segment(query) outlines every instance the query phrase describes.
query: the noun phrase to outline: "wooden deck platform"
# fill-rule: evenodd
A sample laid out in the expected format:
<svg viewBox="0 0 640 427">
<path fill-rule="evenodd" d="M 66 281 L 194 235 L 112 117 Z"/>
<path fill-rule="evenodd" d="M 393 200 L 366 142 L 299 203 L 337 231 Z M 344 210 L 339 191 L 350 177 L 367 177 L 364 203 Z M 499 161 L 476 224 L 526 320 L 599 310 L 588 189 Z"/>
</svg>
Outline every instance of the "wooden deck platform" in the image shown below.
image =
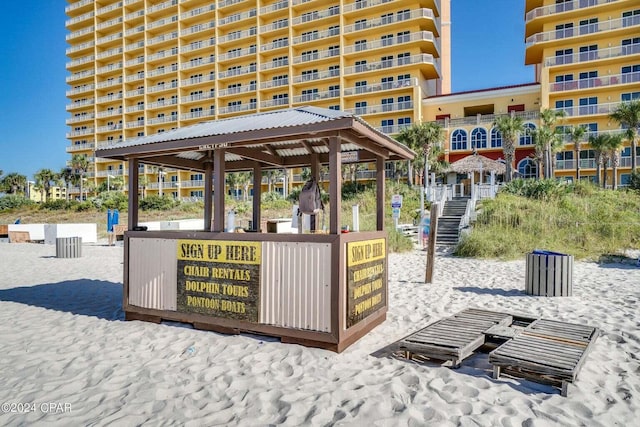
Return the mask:
<svg viewBox="0 0 640 427">
<path fill-rule="evenodd" d="M 473 352 L 484 344 L 485 340 L 484 332 L 497 325 L 504 326 L 510 325 L 512 321 L 512 316 L 508 314 L 476 309 L 467 309 L 455 315 L 436 322 L 404 338 L 397 343 L 397 349 L 405 352 L 406 358 L 411 358 L 412 353 L 431 359 L 451 361 L 454 368 L 458 367 L 463 359 L 470 356 Z"/>
<path fill-rule="evenodd" d="M 489 354 L 489 363 L 494 366 L 493 377 L 497 379 L 502 373 L 560 387 L 562 396 L 567 396 L 569 383 L 575 382 L 592 344 L 598 336 L 599 330 L 594 327 L 544 319 L 538 319 L 533 322 L 520 333 L 512 339 L 503 344 Z"/>
</svg>

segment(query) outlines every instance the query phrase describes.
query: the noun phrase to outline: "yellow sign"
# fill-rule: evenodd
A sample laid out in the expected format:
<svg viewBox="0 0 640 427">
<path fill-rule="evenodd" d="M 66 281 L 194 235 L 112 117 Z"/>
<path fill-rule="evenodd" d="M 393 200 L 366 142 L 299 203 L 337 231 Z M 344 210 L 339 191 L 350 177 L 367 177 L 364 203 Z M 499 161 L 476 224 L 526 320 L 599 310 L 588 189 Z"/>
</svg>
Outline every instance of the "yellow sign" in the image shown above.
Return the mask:
<svg viewBox="0 0 640 427">
<path fill-rule="evenodd" d="M 347 248 L 347 266 L 351 267 L 377 260 L 386 259 L 385 239 L 375 239 L 361 242 L 350 242 Z"/>
<path fill-rule="evenodd" d="M 178 249 L 177 254 L 178 260 L 227 263 L 244 264 L 260 264 L 261 260 L 261 242 L 216 241 L 192 240 L 178 240 Z"/>
</svg>

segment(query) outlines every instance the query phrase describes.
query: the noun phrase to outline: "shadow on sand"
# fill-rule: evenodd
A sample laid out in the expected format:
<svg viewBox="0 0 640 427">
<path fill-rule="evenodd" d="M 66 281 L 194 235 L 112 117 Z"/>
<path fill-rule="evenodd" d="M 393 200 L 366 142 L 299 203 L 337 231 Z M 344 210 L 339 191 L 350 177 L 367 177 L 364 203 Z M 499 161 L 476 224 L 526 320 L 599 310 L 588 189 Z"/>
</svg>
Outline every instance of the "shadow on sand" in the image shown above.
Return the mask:
<svg viewBox="0 0 640 427">
<path fill-rule="evenodd" d="M 124 315 L 122 309 L 122 284 L 113 282 L 85 279 L 0 290 L 0 301 L 14 302 L 53 310 L 94 317 L 107 320 L 124 320 Z"/>
<path fill-rule="evenodd" d="M 458 291 L 465 292 L 470 292 L 478 294 L 488 294 L 498 296 L 513 297 L 528 296 L 524 290 L 510 289 L 512 290 L 506 290 L 498 288 L 486 288 L 467 286 L 462 287 L 453 287 L 453 289 Z"/>
</svg>

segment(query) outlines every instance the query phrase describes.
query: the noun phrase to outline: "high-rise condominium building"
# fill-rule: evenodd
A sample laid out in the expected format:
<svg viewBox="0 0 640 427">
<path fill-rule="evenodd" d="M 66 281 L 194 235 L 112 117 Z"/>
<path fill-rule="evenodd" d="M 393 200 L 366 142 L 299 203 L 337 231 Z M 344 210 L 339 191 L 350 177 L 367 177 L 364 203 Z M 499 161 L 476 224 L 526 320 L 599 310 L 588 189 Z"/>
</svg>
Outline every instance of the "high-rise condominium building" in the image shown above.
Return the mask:
<svg viewBox="0 0 640 427">
<path fill-rule="evenodd" d="M 87 177 L 97 185 L 113 177 L 127 177 L 126 164 L 93 157 L 96 147 L 204 121 L 295 106 L 310 105 L 343 110 L 361 115 L 374 127 L 391 134 L 422 119 L 422 98 L 450 91 L 450 64 L 449 0 L 260 0 L 71 0 L 66 8 L 67 17 L 68 95 L 69 154 L 85 154 L 91 162 Z M 146 168 L 147 192 L 170 194 L 176 197 L 201 197 L 204 187 L 202 174 L 185 171 Z"/>
</svg>

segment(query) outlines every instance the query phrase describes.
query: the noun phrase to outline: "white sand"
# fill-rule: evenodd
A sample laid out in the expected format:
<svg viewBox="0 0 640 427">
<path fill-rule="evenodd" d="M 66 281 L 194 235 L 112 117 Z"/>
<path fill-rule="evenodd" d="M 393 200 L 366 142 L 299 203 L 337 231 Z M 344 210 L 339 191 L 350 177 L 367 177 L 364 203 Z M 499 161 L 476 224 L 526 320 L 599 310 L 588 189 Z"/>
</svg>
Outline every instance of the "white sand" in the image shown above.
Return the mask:
<svg viewBox="0 0 640 427">
<path fill-rule="evenodd" d="M 640 413 L 640 268 L 626 264 L 575 263 L 573 297 L 555 298 L 532 297 L 524 294 L 524 262 L 500 262 L 438 257 L 435 271 L 436 284 L 424 285 L 424 251 L 390 256 L 390 309 L 387 321 L 341 354 L 289 344 L 273 339 L 248 335 L 230 336 L 190 329 L 183 325 L 124 322 L 121 307 L 123 248 L 85 245 L 81 259 L 56 259 L 54 246 L 0 243 L 0 403 L 29 404 L 27 413 L 0 413 L 0 425 L 140 425 L 329 425 L 542 426 L 551 425 L 634 426 Z M 371 355 L 417 329 L 469 307 L 475 307 L 535 315 L 595 326 L 602 330 L 575 384 L 569 386 L 569 398 L 560 397 L 559 390 L 522 379 L 493 379 L 486 355 L 480 354 L 466 360 L 456 371 L 430 362 L 424 364 Z"/>
</svg>

